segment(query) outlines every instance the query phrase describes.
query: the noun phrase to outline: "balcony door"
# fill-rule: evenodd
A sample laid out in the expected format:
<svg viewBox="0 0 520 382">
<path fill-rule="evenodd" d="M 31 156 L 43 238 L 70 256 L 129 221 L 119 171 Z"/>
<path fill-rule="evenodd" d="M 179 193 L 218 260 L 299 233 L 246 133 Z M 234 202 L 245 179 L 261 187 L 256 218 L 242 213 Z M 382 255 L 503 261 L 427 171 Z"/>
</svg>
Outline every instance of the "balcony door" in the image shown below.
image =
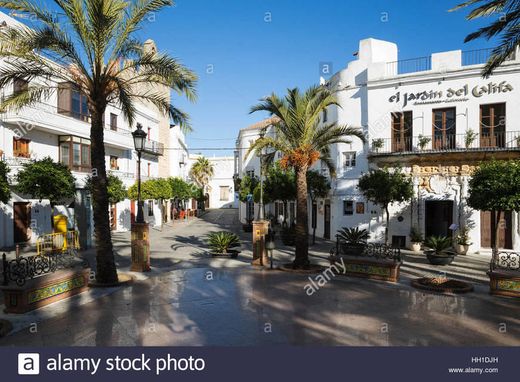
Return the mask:
<svg viewBox="0 0 520 382">
<path fill-rule="evenodd" d="M 437 109 L 433 110 L 433 140 L 433 148 L 437 150 L 450 149 L 455 149 L 456 120 L 456 108 L 446 108 L 444 109 Z"/>
<path fill-rule="evenodd" d="M 406 112 L 402 112 L 392 113 L 392 152 L 408 151 L 412 151 L 413 124 L 412 111 L 408 111 Z"/>
<path fill-rule="evenodd" d="M 480 147 L 505 147 L 506 145 L 505 133 L 506 111 L 505 103 L 496 104 L 480 105 Z"/>
</svg>

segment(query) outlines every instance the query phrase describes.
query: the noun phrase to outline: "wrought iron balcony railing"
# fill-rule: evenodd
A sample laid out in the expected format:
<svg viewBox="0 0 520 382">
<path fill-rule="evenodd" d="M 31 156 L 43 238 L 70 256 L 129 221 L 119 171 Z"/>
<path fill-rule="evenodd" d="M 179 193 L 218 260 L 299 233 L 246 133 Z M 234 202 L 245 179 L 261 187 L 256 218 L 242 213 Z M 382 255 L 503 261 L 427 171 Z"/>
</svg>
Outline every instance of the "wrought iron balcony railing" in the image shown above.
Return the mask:
<svg viewBox="0 0 520 382">
<path fill-rule="evenodd" d="M 146 139 L 145 144 L 144 152 L 149 154 L 161 156 L 164 154 L 164 144 L 161 143 L 156 141 L 151 140 L 147 140 Z"/>
<path fill-rule="evenodd" d="M 384 138 L 372 139 L 369 151 L 369 155 L 381 155 L 403 153 L 417 153 L 465 151 L 493 151 L 520 150 L 520 131 L 513 131 L 509 132 L 501 132 L 476 134 L 471 140 L 467 134 L 452 134 L 444 132 L 430 136 L 424 136 Z"/>
</svg>

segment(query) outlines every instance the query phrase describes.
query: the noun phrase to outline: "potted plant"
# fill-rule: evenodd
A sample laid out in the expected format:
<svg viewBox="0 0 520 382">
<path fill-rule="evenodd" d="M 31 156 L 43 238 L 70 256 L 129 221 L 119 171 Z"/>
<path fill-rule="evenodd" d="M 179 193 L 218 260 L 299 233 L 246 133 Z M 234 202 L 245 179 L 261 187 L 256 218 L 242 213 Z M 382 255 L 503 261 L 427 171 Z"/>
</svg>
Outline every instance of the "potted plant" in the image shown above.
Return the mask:
<svg viewBox="0 0 520 382">
<path fill-rule="evenodd" d="M 470 245 L 472 244 L 469 239 L 469 228 L 465 227 L 460 230 L 459 231 L 455 238 L 455 243 L 454 247 L 457 253 L 459 254 L 466 255 L 468 251 Z"/>
<path fill-rule="evenodd" d="M 286 224 L 282 229 L 281 234 L 281 238 L 284 245 L 290 246 L 294 246 L 295 244 L 295 240 L 296 234 L 294 225 L 289 226 L 289 228 Z"/>
<path fill-rule="evenodd" d="M 241 251 L 234 249 L 232 249 L 240 246 L 240 242 L 239 237 L 235 234 L 231 232 L 223 231 L 218 232 L 212 232 L 208 234 L 207 244 L 208 244 L 210 248 L 210 252 L 213 257 L 219 257 L 223 256 L 232 258 L 236 258 Z"/>
<path fill-rule="evenodd" d="M 377 153 L 382 147 L 383 149 L 384 143 L 384 139 L 380 138 L 372 140 L 372 149 Z"/>
<path fill-rule="evenodd" d="M 421 150 L 425 150 L 426 146 L 431 142 L 431 138 L 430 137 L 422 136 L 424 135 L 419 135 L 418 138 L 418 146 L 420 149 Z"/>
<path fill-rule="evenodd" d="M 470 148 L 477 137 L 477 133 L 471 129 L 467 129 L 469 130 L 466 130 L 464 139 L 465 143 L 465 147 L 466 149 Z"/>
<path fill-rule="evenodd" d="M 414 226 L 415 227 L 412 227 L 410 232 L 411 250 L 416 253 L 420 252 L 421 248 L 421 245 L 423 241 L 423 237 L 422 234 L 418 228 Z"/>
<path fill-rule="evenodd" d="M 361 255 L 369 237 L 369 233 L 366 229 L 352 228 L 343 227 L 341 230 L 339 230 L 336 236 L 340 243 L 341 251 L 346 255 L 357 256 Z"/>
<path fill-rule="evenodd" d="M 424 252 L 426 255 L 430 264 L 437 265 L 447 265 L 452 263 L 456 254 L 452 249 L 452 242 L 451 238 L 444 236 L 431 236 L 425 239 L 424 244 L 425 248 Z"/>
</svg>

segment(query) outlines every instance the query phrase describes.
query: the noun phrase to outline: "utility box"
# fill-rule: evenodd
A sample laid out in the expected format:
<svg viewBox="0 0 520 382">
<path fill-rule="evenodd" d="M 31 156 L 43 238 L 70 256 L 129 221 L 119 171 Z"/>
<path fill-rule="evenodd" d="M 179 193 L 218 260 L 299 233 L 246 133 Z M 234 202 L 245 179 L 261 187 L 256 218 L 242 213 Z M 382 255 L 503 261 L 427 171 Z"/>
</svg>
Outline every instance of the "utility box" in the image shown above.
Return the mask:
<svg viewBox="0 0 520 382">
<path fill-rule="evenodd" d="M 269 221 L 265 220 L 259 221 L 253 221 L 253 258 L 252 265 L 261 266 L 268 266 L 268 259 L 265 241 L 269 226 Z"/>
</svg>

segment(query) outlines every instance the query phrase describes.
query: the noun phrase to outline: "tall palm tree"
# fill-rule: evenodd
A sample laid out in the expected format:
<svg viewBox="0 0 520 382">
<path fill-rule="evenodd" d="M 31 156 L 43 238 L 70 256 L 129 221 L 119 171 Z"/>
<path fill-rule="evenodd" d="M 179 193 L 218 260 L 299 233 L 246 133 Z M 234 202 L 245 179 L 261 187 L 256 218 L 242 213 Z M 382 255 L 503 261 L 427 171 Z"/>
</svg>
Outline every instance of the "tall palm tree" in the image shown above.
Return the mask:
<svg viewBox="0 0 520 382">
<path fill-rule="evenodd" d="M 327 165 L 332 175 L 335 176 L 335 167 L 330 156 L 330 145 L 340 143 L 351 143 L 348 137 L 356 137 L 365 142 L 365 138 L 361 129 L 347 126 L 341 126 L 336 123 L 321 123 L 320 118 L 326 108 L 333 105 L 339 106 L 334 93 L 324 86 L 312 86 L 303 93 L 297 88 L 289 89 L 285 97 L 281 98 L 273 94 L 264 99 L 257 105 L 252 107 L 251 112 L 266 111 L 272 116 L 277 117 L 273 119 L 274 136 L 265 135 L 255 141 L 246 154 L 266 148 L 271 148 L 283 154 L 280 165 L 285 168 L 291 167 L 295 170 L 297 194 L 296 250 L 293 266 L 297 268 L 305 268 L 309 267 L 308 248 L 307 171 L 316 161 L 320 160 Z"/>
<path fill-rule="evenodd" d="M 193 164 L 190 170 L 190 176 L 199 187 L 203 188 L 204 192 L 206 191 L 206 188 L 209 183 L 210 179 L 214 176 L 214 167 L 212 163 L 205 157 L 202 156 L 197 158 L 196 162 Z"/>
<path fill-rule="evenodd" d="M 475 6 L 470 12 L 466 18 L 469 20 L 495 15 L 498 17 L 488 25 L 470 34 L 465 39 L 465 43 L 479 38 L 491 39 L 498 36 L 501 38 L 499 45 L 493 49 L 492 53 L 482 73 L 484 77 L 490 76 L 494 70 L 511 56 L 515 51 L 520 42 L 520 2 L 517 0 L 469 0 L 450 10 L 451 11 L 457 10 L 468 7 Z"/>
<path fill-rule="evenodd" d="M 71 83 L 86 97 L 90 116 L 91 164 L 97 175 L 92 177 L 92 196 L 97 269 L 96 278 L 99 283 L 111 284 L 118 281 L 109 226 L 109 205 L 106 175 L 103 119 L 108 104 L 114 104 L 120 107 L 123 115 L 132 127 L 135 120 L 137 102 L 152 104 L 184 128 L 189 128 L 188 116 L 169 103 L 169 88 L 191 100 L 195 99 L 196 75 L 177 61 L 166 54 L 147 49 L 136 35 L 148 15 L 173 4 L 172 0 L 53 0 L 58 12 L 47 10 L 42 2 L 35 0 L 0 1 L 0 6 L 14 11 L 18 14 L 35 21 L 31 28 L 7 25 L 0 28 L 0 57 L 5 60 L 0 69 L 0 89 L 21 79 L 30 85 L 6 97 L 0 105 L 2 109 L 19 109 L 45 100 L 58 91 L 60 83 Z"/>
</svg>

